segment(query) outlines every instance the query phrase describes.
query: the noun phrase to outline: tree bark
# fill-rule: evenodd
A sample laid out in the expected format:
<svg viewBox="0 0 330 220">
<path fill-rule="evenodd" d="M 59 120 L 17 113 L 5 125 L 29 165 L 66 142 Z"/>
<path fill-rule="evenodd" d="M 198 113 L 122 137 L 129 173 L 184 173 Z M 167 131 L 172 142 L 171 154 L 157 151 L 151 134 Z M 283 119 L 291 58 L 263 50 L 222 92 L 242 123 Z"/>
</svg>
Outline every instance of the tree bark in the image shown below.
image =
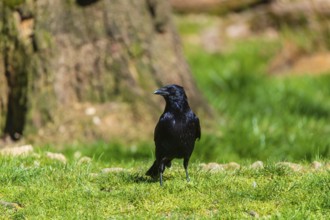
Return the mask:
<svg viewBox="0 0 330 220">
<path fill-rule="evenodd" d="M 153 126 L 145 122 L 153 122 L 163 107 L 162 100 L 152 96 L 152 91 L 161 85 L 173 83 L 184 85 L 193 106 L 197 111 L 207 111 L 207 107 L 195 85 L 188 66 L 182 54 L 179 38 L 171 21 L 169 5 L 167 1 L 155 0 L 70 0 L 16 1 L 6 0 L 0 7 L 2 21 L 1 48 L 3 52 L 0 56 L 0 125 L 4 136 L 9 136 L 16 141 L 24 134 L 36 134 L 38 138 L 55 138 L 59 136 L 63 139 L 108 138 L 127 136 L 133 130 L 138 130 L 131 137 L 139 136 L 139 129 L 144 129 L 147 134 L 152 133 Z"/>
<path fill-rule="evenodd" d="M 221 14 L 225 14 L 229 12 L 244 10 L 250 7 L 252 7 L 256 5 L 263 4 L 270 2 L 272 0 L 237 0 L 233 1 L 223 0 L 170 0 L 170 3 L 175 11 L 182 13 L 208 13 Z"/>
</svg>

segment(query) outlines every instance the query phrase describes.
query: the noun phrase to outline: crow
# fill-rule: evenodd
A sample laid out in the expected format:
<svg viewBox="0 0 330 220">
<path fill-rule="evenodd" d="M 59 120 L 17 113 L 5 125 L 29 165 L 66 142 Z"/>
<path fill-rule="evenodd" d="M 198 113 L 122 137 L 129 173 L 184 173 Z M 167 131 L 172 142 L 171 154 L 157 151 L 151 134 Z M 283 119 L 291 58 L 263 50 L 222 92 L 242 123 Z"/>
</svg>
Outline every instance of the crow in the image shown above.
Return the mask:
<svg viewBox="0 0 330 220">
<path fill-rule="evenodd" d="M 188 163 L 194 148 L 195 140 L 201 138 L 201 131 L 199 119 L 190 108 L 188 102 L 187 97 L 185 93 L 184 88 L 178 85 L 173 84 L 171 85 L 167 85 L 155 91 L 154 94 L 163 96 L 166 102 L 165 109 L 158 122 L 155 128 L 154 135 L 154 139 L 156 150 L 155 149 L 156 159 L 150 169 L 145 174 L 154 178 L 160 176 L 160 185 L 163 186 L 163 174 L 165 167 L 171 167 L 171 161 L 175 158 L 183 159 L 183 165 L 185 170 L 187 182 L 191 181 L 188 174 Z"/>
</svg>

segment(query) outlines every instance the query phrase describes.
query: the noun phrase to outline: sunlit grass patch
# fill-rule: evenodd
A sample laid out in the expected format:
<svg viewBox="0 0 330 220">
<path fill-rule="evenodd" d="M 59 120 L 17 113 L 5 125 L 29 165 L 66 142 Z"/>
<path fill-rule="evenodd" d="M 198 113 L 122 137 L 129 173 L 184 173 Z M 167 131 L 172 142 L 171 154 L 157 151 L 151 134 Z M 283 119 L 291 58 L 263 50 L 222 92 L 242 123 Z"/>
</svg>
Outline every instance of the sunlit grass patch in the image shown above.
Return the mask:
<svg viewBox="0 0 330 220">
<path fill-rule="evenodd" d="M 128 164 L 127 168 L 120 171 L 106 172 L 101 171 L 109 165 L 106 161 L 98 161 L 94 159 L 88 163 L 80 164 L 73 158 L 64 163 L 47 158 L 43 151 L 39 151 L 40 156 L 29 156 L 14 158 L 8 158 L 0 157 L 2 168 L 0 175 L 1 184 L 0 193 L 0 200 L 18 204 L 18 209 L 10 208 L 0 205 L 1 218 L 35 218 L 39 219 L 52 218 L 70 219 L 85 218 L 123 218 L 127 219 L 164 218 L 248 218 L 254 215 L 267 218 L 289 218 L 294 214 L 300 217 L 319 218 L 326 218 L 329 214 L 330 209 L 329 196 L 329 173 L 326 169 L 314 170 L 307 164 L 301 164 L 306 168 L 302 171 L 296 171 L 270 163 L 265 164 L 265 168 L 253 169 L 247 164 L 238 169 L 215 172 L 204 171 L 197 162 L 190 165 L 191 181 L 186 181 L 181 161 L 175 161 L 171 169 L 166 170 L 164 177 L 164 187 L 160 187 L 158 180 L 154 180 L 144 175 L 149 164 L 141 161 L 136 161 Z"/>
</svg>

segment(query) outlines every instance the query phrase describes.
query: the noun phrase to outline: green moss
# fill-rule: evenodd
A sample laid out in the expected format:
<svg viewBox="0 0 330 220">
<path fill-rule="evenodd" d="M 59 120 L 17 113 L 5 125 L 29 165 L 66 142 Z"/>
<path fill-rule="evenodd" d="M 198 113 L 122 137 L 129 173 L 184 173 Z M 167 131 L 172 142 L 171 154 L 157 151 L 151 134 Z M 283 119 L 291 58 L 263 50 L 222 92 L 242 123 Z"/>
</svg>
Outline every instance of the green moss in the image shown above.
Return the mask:
<svg viewBox="0 0 330 220">
<path fill-rule="evenodd" d="M 53 38 L 51 33 L 42 29 L 36 29 L 36 31 L 34 33 L 34 41 L 35 39 L 36 46 L 38 50 L 48 49 L 52 47 L 53 45 Z"/>
<path fill-rule="evenodd" d="M 7 6 L 11 8 L 14 8 L 26 2 L 24 1 L 26 0 L 2 0 L 5 2 L 3 2 L 5 6 Z"/>
<path fill-rule="evenodd" d="M 141 43 L 142 42 L 135 42 L 137 43 L 132 43 L 130 46 L 129 51 L 132 57 L 135 58 L 136 58 L 142 55 L 144 51 L 143 47 Z"/>
</svg>

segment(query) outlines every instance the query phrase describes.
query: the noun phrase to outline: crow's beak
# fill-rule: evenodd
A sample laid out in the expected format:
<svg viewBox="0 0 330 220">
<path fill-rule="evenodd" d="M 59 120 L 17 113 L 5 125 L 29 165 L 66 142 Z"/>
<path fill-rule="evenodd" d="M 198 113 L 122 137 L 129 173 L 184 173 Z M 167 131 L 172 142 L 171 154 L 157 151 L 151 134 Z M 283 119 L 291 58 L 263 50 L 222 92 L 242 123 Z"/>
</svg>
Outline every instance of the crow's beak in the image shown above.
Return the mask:
<svg viewBox="0 0 330 220">
<path fill-rule="evenodd" d="M 154 90 L 154 94 L 158 95 L 162 95 L 162 96 L 166 95 L 170 95 L 169 94 L 166 90 L 165 88 L 161 88 L 159 89 L 155 91 Z"/>
</svg>

